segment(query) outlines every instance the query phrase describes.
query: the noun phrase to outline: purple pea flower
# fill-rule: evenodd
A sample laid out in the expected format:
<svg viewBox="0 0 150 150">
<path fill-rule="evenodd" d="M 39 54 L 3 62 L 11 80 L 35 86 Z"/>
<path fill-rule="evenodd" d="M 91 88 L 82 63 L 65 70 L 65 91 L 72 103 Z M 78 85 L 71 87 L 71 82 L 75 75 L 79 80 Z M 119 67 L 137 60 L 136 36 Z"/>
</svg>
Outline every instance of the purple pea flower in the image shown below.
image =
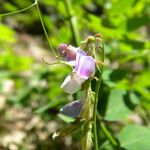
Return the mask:
<svg viewBox="0 0 150 150">
<path fill-rule="evenodd" d="M 81 50 L 78 50 L 76 55 L 76 59 L 74 69 L 71 75 L 68 75 L 61 86 L 66 92 L 72 94 L 77 92 L 83 82 L 84 82 L 93 75 L 94 75 L 95 71 L 95 61 L 93 57 L 89 56 L 87 56 L 85 52 Z"/>
</svg>

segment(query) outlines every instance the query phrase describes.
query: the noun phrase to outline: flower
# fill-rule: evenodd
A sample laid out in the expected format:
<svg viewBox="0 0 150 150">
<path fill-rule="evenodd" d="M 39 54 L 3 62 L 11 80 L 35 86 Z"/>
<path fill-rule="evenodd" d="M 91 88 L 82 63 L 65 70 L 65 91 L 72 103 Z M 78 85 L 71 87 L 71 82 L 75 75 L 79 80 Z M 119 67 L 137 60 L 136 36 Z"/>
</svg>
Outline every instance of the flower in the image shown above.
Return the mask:
<svg viewBox="0 0 150 150">
<path fill-rule="evenodd" d="M 95 71 L 95 61 L 93 57 L 89 56 L 87 56 L 85 52 L 81 50 L 78 50 L 76 56 L 75 64 L 73 72 L 70 74 L 72 75 L 68 75 L 61 86 L 65 91 L 66 92 L 72 94 L 77 92 L 83 82 L 84 82 L 92 76 L 94 75 Z"/>
</svg>

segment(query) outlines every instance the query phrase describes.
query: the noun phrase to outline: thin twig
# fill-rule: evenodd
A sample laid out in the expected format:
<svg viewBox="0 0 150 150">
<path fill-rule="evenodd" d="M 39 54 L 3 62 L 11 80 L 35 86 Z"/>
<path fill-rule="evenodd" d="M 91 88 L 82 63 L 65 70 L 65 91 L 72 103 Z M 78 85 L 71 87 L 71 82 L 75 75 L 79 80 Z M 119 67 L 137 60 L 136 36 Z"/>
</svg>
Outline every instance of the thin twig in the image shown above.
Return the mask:
<svg viewBox="0 0 150 150">
<path fill-rule="evenodd" d="M 94 149 L 97 150 L 98 150 L 98 144 L 97 129 L 97 124 L 96 126 L 97 120 L 97 108 L 99 93 L 99 91 L 101 83 L 103 70 L 103 64 L 100 71 L 98 68 L 99 72 L 99 76 L 98 81 L 96 85 L 95 95 L 94 100 L 94 104 L 93 119 L 94 125 L 93 126 L 94 140 Z M 102 61 L 104 64 L 104 43 L 102 39 L 103 48 L 102 46 L 103 53 L 102 56 Z"/>
<path fill-rule="evenodd" d="M 112 145 L 116 147 L 117 145 L 118 147 L 118 143 L 117 142 L 108 130 L 103 122 L 100 122 L 100 125 L 105 135 L 112 144 Z"/>
<path fill-rule="evenodd" d="M 117 142 L 113 136 L 107 128 L 105 124 L 102 122 L 101 117 L 99 113 L 97 113 L 97 119 L 99 120 L 101 128 L 103 131 L 105 135 L 112 144 L 112 145 L 116 147 L 117 146 L 119 146 L 118 142 Z"/>
<path fill-rule="evenodd" d="M 46 37 L 50 47 L 56 59 L 58 59 L 58 57 L 54 49 L 50 40 L 48 36 L 48 34 L 45 27 L 41 13 L 38 2 L 38 0 L 36 0 L 36 4 L 38 13 L 41 23 L 42 27 L 44 31 L 44 33 Z"/>
<path fill-rule="evenodd" d="M 1 14 L 0 13 L 0 17 L 4 16 L 13 15 L 18 13 L 23 12 L 31 8 L 38 3 L 34 2 L 33 4 L 27 7 L 20 10 L 15 11 L 7 13 Z"/>
</svg>

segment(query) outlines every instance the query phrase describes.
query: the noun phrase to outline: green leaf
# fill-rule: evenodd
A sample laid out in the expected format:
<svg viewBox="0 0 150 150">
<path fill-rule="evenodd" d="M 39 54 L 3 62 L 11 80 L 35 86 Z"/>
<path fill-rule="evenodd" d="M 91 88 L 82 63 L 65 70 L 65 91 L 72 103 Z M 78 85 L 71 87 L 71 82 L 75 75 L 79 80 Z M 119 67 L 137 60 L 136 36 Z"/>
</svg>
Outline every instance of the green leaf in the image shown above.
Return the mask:
<svg viewBox="0 0 150 150">
<path fill-rule="evenodd" d="M 9 12 L 18 10 L 17 9 L 17 7 L 9 2 L 4 2 L 3 7 L 5 11 L 6 9 L 6 13 Z"/>
<path fill-rule="evenodd" d="M 139 98 L 135 93 L 131 92 L 129 94 L 130 100 L 131 100 L 133 104 L 139 104 L 140 102 Z"/>
<path fill-rule="evenodd" d="M 108 98 L 108 104 L 105 117 L 106 120 L 115 121 L 120 121 L 127 118 L 128 116 L 131 112 L 130 108 L 129 108 L 125 102 L 126 98 L 125 100 L 126 97 L 125 97 L 127 93 L 125 90 L 113 89 L 115 90 L 112 90 Z"/>
<path fill-rule="evenodd" d="M 130 8 L 133 4 L 135 1 L 136 0 L 120 0 L 122 1 L 118 0 L 114 0 L 113 2 L 112 0 L 112 7 L 110 11 L 112 13 L 119 13 L 119 14 L 123 12 L 126 12 L 128 8 Z"/>
<path fill-rule="evenodd" d="M 127 50 L 133 50 L 144 49 L 144 47 L 145 43 L 142 41 L 141 41 L 130 39 L 125 38 L 124 40 L 121 40 L 120 46 L 122 50 L 125 50 L 127 48 Z M 128 46 L 128 48 L 126 47 Z M 125 49 L 123 49 L 124 47 Z"/>
<path fill-rule="evenodd" d="M 36 113 L 40 114 L 43 113 L 49 109 L 57 106 L 61 101 L 62 100 L 58 99 L 56 101 L 56 99 L 52 101 L 46 105 L 42 106 L 39 108 L 35 110 L 35 114 Z"/>
<path fill-rule="evenodd" d="M 138 29 L 138 28 L 147 24 L 150 22 L 150 18 L 148 16 L 142 15 L 144 16 L 134 16 L 133 18 L 129 18 L 127 22 L 127 27 L 128 31 L 130 31 Z"/>
<path fill-rule="evenodd" d="M 70 117 L 62 114 L 58 114 L 58 117 L 62 120 L 68 123 L 75 121 L 75 118 Z"/>
<path fill-rule="evenodd" d="M 112 73 L 113 73 L 113 70 L 106 68 L 103 73 L 103 80 L 106 85 L 110 87 L 114 87 L 116 84 L 116 82 L 112 79 L 110 78 Z"/>
<path fill-rule="evenodd" d="M 11 54 L 7 53 L 9 54 L 0 55 L 0 68 L 1 66 L 4 67 L 4 66 L 9 68 L 11 70 L 16 71 L 14 72 L 26 70 L 30 69 L 30 68 L 33 63 L 33 59 L 30 57 L 23 56 L 19 56 Z"/>
<path fill-rule="evenodd" d="M 15 35 L 15 31 L 7 26 L 3 24 L 0 23 L 0 31 L 1 35 L 2 35 L 4 36 L 0 36 L 0 41 L 3 42 L 7 42 L 5 43 L 9 42 L 7 43 L 12 43 L 16 42 Z"/>
<path fill-rule="evenodd" d="M 150 148 L 150 129 L 148 128 L 136 125 L 130 125 L 123 128 L 124 129 L 120 132 L 119 136 L 119 140 L 121 145 L 121 147 L 128 149 L 126 150 L 149 150 Z"/>
</svg>

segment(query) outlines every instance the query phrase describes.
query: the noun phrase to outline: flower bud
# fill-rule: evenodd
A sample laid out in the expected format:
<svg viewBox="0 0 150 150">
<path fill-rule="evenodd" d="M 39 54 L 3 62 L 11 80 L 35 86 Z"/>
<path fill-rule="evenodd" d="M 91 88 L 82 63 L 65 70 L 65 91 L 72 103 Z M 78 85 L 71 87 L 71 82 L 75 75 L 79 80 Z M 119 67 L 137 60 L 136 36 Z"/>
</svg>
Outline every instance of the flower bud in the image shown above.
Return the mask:
<svg viewBox="0 0 150 150">
<path fill-rule="evenodd" d="M 59 54 L 63 57 L 65 57 L 66 54 L 67 44 L 60 44 L 58 50 L 59 50 Z"/>
<path fill-rule="evenodd" d="M 93 36 L 97 37 L 102 37 L 104 36 L 100 33 L 98 33 Z"/>
<path fill-rule="evenodd" d="M 80 49 L 75 47 L 74 47 L 71 45 L 64 44 L 60 44 L 58 50 L 59 48 L 59 52 L 62 57 L 66 58 L 67 61 L 72 61 L 76 59 L 76 55 L 78 50 Z"/>
</svg>

